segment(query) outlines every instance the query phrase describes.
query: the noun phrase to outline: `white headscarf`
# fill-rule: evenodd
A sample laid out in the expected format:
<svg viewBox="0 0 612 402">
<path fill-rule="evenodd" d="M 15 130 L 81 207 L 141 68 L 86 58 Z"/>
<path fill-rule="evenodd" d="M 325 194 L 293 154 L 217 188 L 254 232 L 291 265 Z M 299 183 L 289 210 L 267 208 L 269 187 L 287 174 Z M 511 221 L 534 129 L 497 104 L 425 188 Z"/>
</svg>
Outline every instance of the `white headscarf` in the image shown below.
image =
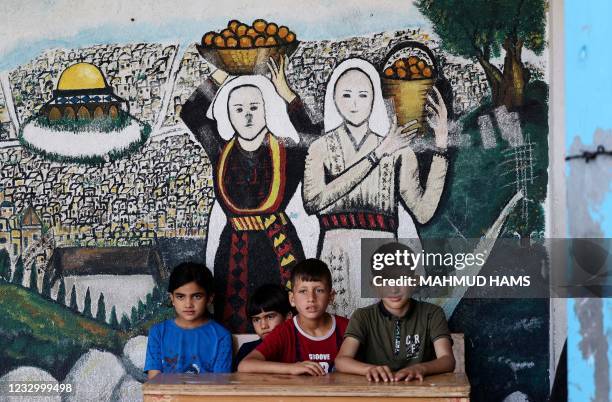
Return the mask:
<svg viewBox="0 0 612 402">
<path fill-rule="evenodd" d="M 342 125 L 344 121 L 337 108 L 334 99 L 334 90 L 338 80 L 347 70 L 354 69 L 360 70 L 368 76 L 372 82 L 374 94 L 373 107 L 368 123 L 370 130 L 375 133 L 383 136 L 387 134 L 390 128 L 390 123 L 382 94 L 381 85 L 379 74 L 375 67 L 369 62 L 363 59 L 357 58 L 352 58 L 344 61 L 337 66 L 332 73 L 328 83 L 325 95 L 324 112 L 324 126 L 325 132 L 331 131 Z"/>
<path fill-rule="evenodd" d="M 278 137 L 288 137 L 299 143 L 299 137 L 289 118 L 285 101 L 277 93 L 271 81 L 266 77 L 259 75 L 245 75 L 228 79 L 219 90 L 207 112 L 206 116 L 210 119 L 216 120 L 218 133 L 225 140 L 229 140 L 235 135 L 235 131 L 230 121 L 228 111 L 228 104 L 229 96 L 233 89 L 245 85 L 257 87 L 261 91 L 264 103 L 266 122 L 267 127 L 271 133 Z"/>
</svg>

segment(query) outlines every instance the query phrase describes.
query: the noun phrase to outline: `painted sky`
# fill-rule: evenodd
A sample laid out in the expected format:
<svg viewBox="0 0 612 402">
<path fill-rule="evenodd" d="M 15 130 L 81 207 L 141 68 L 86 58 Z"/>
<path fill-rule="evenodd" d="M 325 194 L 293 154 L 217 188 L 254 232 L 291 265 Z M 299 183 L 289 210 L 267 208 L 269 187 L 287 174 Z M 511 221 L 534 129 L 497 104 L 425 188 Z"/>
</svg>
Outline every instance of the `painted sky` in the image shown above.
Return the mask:
<svg viewBox="0 0 612 402">
<path fill-rule="evenodd" d="M 257 1 L 245 0 L 204 1 L 200 0 L 169 1 L 157 0 L 80 0 L 38 1 L 26 0 L 3 0 L 0 5 L 0 71 L 13 68 L 28 61 L 45 49 L 57 47 L 75 48 L 103 43 L 158 42 L 177 42 L 183 44 L 197 42 L 206 31 L 218 29 L 225 26 L 228 20 L 234 18 L 249 22 L 257 18 L 280 22 L 297 32 L 299 38 L 307 40 L 332 39 L 417 26 L 430 29 L 426 19 L 422 17 L 409 0 L 379 0 L 373 1 L 351 0 L 336 1 L 324 0 L 302 0 L 298 1 L 272 0 Z"/>
</svg>

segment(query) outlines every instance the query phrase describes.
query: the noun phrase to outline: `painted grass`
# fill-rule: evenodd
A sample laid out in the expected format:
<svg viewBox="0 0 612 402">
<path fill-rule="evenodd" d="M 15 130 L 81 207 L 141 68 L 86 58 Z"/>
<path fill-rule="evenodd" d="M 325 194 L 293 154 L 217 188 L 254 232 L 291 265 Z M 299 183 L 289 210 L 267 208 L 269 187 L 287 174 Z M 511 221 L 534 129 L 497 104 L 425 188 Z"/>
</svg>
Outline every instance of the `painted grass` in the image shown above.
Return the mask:
<svg viewBox="0 0 612 402">
<path fill-rule="evenodd" d="M 0 343 L 1 356 L 0 375 L 20 366 L 34 366 L 48 371 L 57 379 L 61 381 L 80 356 L 92 348 L 111 352 L 120 355 L 124 343 L 128 339 L 128 335 L 92 319 L 88 319 L 64 306 L 44 298 L 38 294 L 13 284 L 2 282 L 0 288 Z"/>
</svg>

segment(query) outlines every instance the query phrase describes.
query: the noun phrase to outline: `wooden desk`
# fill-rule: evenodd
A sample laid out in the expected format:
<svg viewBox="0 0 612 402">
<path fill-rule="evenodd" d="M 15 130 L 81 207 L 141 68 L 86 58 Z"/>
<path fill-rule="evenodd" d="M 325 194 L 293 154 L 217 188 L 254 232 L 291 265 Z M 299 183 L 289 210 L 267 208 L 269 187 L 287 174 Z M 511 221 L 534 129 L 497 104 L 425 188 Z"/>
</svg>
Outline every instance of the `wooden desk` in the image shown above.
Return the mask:
<svg viewBox="0 0 612 402">
<path fill-rule="evenodd" d="M 422 383 L 418 381 L 391 383 L 369 383 L 364 377 L 338 373 L 320 377 L 232 373 L 228 374 L 187 375 L 183 374 L 161 374 L 143 385 L 144 402 L 193 402 L 197 401 L 222 402 L 237 401 L 260 402 L 296 402 L 325 401 L 343 402 L 354 401 L 432 402 L 437 401 L 469 402 L 470 385 L 464 373 L 450 373 L 426 377 Z"/>
</svg>

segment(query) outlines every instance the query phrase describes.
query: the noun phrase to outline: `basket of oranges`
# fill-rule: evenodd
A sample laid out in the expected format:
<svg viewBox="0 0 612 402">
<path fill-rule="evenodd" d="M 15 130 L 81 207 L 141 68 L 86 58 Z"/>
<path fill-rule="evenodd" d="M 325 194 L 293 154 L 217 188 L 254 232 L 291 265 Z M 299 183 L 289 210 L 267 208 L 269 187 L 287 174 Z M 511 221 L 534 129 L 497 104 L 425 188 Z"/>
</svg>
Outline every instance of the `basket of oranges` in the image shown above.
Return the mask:
<svg viewBox="0 0 612 402">
<path fill-rule="evenodd" d="M 290 56 L 295 50 L 299 43 L 294 32 L 285 26 L 280 26 L 273 22 L 268 22 L 262 19 L 256 19 L 250 26 L 237 20 L 229 21 L 227 27 L 219 32 L 210 31 L 203 36 L 201 44 L 196 44 L 197 49 L 202 56 L 216 66 L 234 75 L 264 73 L 266 69 L 266 63 L 271 57 L 278 62 L 284 55 Z"/>
<path fill-rule="evenodd" d="M 427 94 L 435 82 L 438 76 L 438 67 L 435 57 L 429 48 L 421 43 L 412 41 L 407 41 L 397 45 L 391 49 L 381 66 L 381 81 L 384 98 L 393 98 L 398 124 L 402 125 L 412 120 L 417 120 L 421 132 L 424 117 Z"/>
</svg>

